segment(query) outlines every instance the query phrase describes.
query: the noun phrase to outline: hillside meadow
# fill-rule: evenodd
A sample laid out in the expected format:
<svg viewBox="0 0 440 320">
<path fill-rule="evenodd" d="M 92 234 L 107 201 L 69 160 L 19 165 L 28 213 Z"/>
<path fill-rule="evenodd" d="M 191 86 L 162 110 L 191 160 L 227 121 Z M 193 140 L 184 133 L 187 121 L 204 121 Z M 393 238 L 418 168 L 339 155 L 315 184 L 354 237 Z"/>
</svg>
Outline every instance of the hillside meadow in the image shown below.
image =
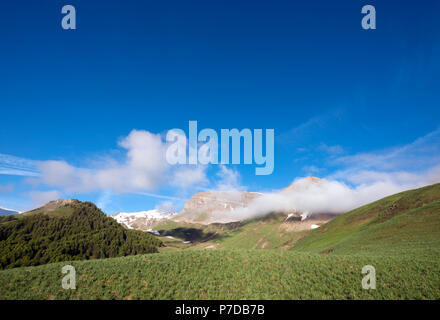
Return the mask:
<svg viewBox="0 0 440 320">
<path fill-rule="evenodd" d="M 329 255 L 301 253 L 282 250 L 186 250 L 180 251 L 108 259 L 70 262 L 76 268 L 77 276 L 76 290 L 64 290 L 61 286 L 62 273 L 61 269 L 66 263 L 58 263 L 35 267 L 17 268 L 0 272 L 0 299 L 194 299 L 438 299 L 440 295 L 440 267 L 436 257 L 419 259 L 413 256 L 388 257 Z M 368 264 L 376 267 L 377 285 L 376 290 L 363 290 L 361 284 L 362 278 L 361 267 Z"/>
<path fill-rule="evenodd" d="M 225 225 L 201 225 L 171 222 L 160 225 L 161 239 L 166 246 L 159 247 L 160 253 L 136 255 L 104 259 L 59 262 L 33 267 L 23 267 L 0 271 L 0 299 L 274 299 L 440 299 L 440 184 L 399 193 L 351 211 L 336 218 L 314 230 L 297 228 L 302 222 L 285 223 L 283 216 L 273 215 L 260 219 Z M 77 270 L 76 290 L 64 290 L 61 286 L 62 275 L 61 270 L 65 264 L 71 264 Z M 374 266 L 376 273 L 376 290 L 366 290 L 362 288 L 362 268 L 366 265 Z"/>
</svg>

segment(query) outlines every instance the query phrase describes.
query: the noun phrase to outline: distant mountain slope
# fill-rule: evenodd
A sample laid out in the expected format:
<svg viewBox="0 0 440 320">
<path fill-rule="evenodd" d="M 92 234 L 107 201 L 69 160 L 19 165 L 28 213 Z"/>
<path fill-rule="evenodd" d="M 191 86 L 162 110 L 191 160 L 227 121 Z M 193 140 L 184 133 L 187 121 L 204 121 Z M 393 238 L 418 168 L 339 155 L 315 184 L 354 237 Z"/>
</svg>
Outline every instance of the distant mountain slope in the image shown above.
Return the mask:
<svg viewBox="0 0 440 320">
<path fill-rule="evenodd" d="M 10 268 L 22 266 L 29 266 L 61 261 L 80 260 L 123 256 L 136 254 L 157 252 L 157 247 L 161 245 L 161 241 L 149 234 L 139 231 L 125 229 L 113 219 L 107 216 L 92 203 L 75 201 L 61 201 L 57 203 L 52 203 L 22 215 L 11 216 L 0 219 L 0 268 Z"/>
<path fill-rule="evenodd" d="M 280 213 L 274 213 L 263 217 L 245 221 L 224 223 L 200 224 L 168 220 L 158 224 L 153 228 L 161 234 L 161 239 L 166 246 L 160 248 L 160 252 L 187 249 L 207 249 L 211 250 L 220 249 L 288 249 L 294 246 L 297 241 L 304 236 L 314 228 L 318 228 L 335 217 L 335 215 L 323 214 L 319 214 L 313 215 L 304 220 L 300 217 L 292 216 Z"/>
<path fill-rule="evenodd" d="M 249 202 L 262 194 L 253 192 L 245 192 L 233 191 L 229 192 L 225 191 L 209 191 L 205 192 L 200 192 L 195 194 L 186 202 L 182 211 L 174 217 L 174 220 L 179 221 L 199 223 L 205 224 L 215 222 L 211 220 L 213 212 L 231 211 L 237 208 L 242 208 L 247 206 Z"/>
<path fill-rule="evenodd" d="M 212 224 L 203 224 L 191 222 L 171 221 L 158 224 L 155 228 L 163 237 L 163 241 L 167 246 L 162 251 L 169 251 L 173 249 L 288 249 L 318 253 L 363 254 L 396 254 L 407 253 L 440 254 L 440 184 L 404 192 L 390 196 L 342 215 L 318 214 L 311 215 L 303 221 L 299 216 L 274 213 L 258 218 L 227 224 L 216 223 Z M 182 241 L 191 241 L 183 245 Z"/>
<path fill-rule="evenodd" d="M 429 186 L 393 195 L 361 207 L 338 217 L 322 227 L 311 232 L 297 243 L 294 250 L 307 251 L 323 253 L 362 254 L 366 253 L 377 254 L 395 254 L 424 253 L 429 254 L 435 252 L 440 254 L 440 183 Z"/>
<path fill-rule="evenodd" d="M 291 197 L 300 197 L 304 189 L 325 183 L 325 179 L 310 176 L 299 180 L 295 180 L 290 186 L 275 192 L 267 193 L 236 191 L 209 191 L 196 193 L 186 202 L 182 211 L 172 219 L 176 221 L 207 224 L 212 223 L 225 223 L 242 221 L 275 213 L 289 214 L 306 218 L 309 212 L 297 209 L 293 204 L 288 202 Z M 338 214 L 343 212 L 337 212 Z"/>
<path fill-rule="evenodd" d="M 19 214 L 20 212 L 15 210 L 9 209 L 2 207 L 0 207 L 0 216 L 4 216 L 16 214 Z"/>
</svg>

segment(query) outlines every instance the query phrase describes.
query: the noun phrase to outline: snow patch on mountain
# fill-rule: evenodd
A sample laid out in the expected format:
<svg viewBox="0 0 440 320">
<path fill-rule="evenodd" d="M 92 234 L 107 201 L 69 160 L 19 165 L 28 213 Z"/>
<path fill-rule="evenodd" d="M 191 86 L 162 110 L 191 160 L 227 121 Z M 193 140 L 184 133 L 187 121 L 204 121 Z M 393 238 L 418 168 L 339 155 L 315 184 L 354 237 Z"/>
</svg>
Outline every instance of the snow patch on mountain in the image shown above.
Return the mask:
<svg viewBox="0 0 440 320">
<path fill-rule="evenodd" d="M 0 206 L 0 216 L 4 216 L 9 215 L 18 214 L 22 212 L 16 210 L 5 208 Z"/>
<path fill-rule="evenodd" d="M 129 229 L 134 229 L 146 231 L 151 230 L 151 227 L 161 222 L 171 219 L 175 213 L 156 209 L 152 210 L 136 212 L 120 212 L 116 214 L 111 216 L 113 218 L 119 223 L 123 225 Z"/>
</svg>

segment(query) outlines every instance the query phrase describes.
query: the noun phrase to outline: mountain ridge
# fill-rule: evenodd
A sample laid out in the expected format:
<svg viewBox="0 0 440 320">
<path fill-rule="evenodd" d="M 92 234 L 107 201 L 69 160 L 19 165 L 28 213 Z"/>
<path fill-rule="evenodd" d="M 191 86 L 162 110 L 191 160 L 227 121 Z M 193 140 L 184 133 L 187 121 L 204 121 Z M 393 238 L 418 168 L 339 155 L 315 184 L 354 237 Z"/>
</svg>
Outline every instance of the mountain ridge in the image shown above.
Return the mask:
<svg viewBox="0 0 440 320">
<path fill-rule="evenodd" d="M 257 192 L 233 191 L 207 191 L 194 194 L 191 198 L 187 200 L 182 211 L 177 214 L 174 218 L 175 221 L 190 222 L 208 224 L 216 221 L 210 221 L 213 212 L 232 211 L 238 208 L 242 208 L 247 207 L 250 202 L 262 194 Z"/>
<path fill-rule="evenodd" d="M 0 268 L 10 268 L 37 265 L 60 261 L 83 260 L 123 256 L 137 254 L 158 252 L 157 248 L 162 245 L 161 241 L 149 234 L 139 231 L 126 229 L 110 217 L 106 215 L 91 202 L 67 201 L 59 201 L 24 214 L 9 216 L 0 218 Z M 51 211 L 43 211 L 44 207 Z"/>
<path fill-rule="evenodd" d="M 5 216 L 17 214 L 20 214 L 21 212 L 17 210 L 11 209 L 10 209 L 3 207 L 0 206 L 0 216 Z"/>
</svg>

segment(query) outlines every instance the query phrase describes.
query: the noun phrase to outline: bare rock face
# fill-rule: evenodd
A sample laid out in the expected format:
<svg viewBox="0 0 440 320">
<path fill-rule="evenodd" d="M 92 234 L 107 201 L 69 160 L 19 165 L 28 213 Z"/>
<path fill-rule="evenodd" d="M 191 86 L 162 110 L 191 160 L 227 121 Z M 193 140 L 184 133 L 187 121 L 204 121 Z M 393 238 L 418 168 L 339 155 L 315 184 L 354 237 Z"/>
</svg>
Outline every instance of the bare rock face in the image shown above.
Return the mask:
<svg viewBox="0 0 440 320">
<path fill-rule="evenodd" d="M 56 200 L 48 202 L 47 204 L 40 208 L 43 209 L 46 211 L 52 211 L 60 207 L 70 204 L 76 204 L 80 203 L 80 201 L 76 199 L 59 199 L 61 200 Z"/>
<path fill-rule="evenodd" d="M 294 210 L 282 209 L 280 212 L 280 207 L 277 202 L 282 203 L 294 194 L 307 188 L 311 185 L 320 183 L 325 180 L 315 177 L 308 177 L 303 179 L 297 180 L 287 187 L 281 190 L 272 197 L 269 195 L 264 195 L 260 193 L 232 191 L 217 191 L 201 192 L 196 194 L 186 202 L 182 211 L 172 219 L 178 221 L 207 224 L 215 222 L 221 222 L 221 223 L 238 221 L 249 218 L 249 214 L 241 215 L 240 212 L 234 213 L 234 210 L 242 208 L 249 208 L 253 212 L 259 212 L 256 216 L 260 217 L 264 216 L 261 211 L 259 205 L 266 206 L 268 201 L 275 201 L 273 211 L 268 205 L 266 214 L 276 213 L 287 215 L 287 220 L 298 221 L 306 220 L 309 215 L 309 212 L 301 212 Z"/>
<path fill-rule="evenodd" d="M 20 213 L 21 215 L 25 216 L 34 214 L 39 213 L 49 213 L 61 207 L 68 205 L 73 205 L 81 203 L 82 202 L 76 199 L 58 199 L 60 200 L 55 200 L 51 201 L 40 207 L 32 210 Z"/>
<path fill-rule="evenodd" d="M 295 189 L 299 189 L 308 184 L 314 184 L 319 183 L 324 181 L 326 180 L 321 178 L 310 176 L 307 177 L 301 180 L 301 184 L 297 182 L 294 182 L 287 187 L 282 190 L 281 191 L 281 192 L 285 192 L 285 191 L 289 192 L 290 191 L 294 191 Z"/>
<path fill-rule="evenodd" d="M 209 223 L 211 214 L 217 211 L 232 211 L 238 208 L 242 208 L 247 207 L 252 200 L 261 195 L 261 193 L 232 191 L 231 192 L 223 191 L 211 191 L 207 192 L 201 192 L 194 195 L 186 202 L 183 209 L 173 220 L 180 221 L 202 223 Z"/>
</svg>

